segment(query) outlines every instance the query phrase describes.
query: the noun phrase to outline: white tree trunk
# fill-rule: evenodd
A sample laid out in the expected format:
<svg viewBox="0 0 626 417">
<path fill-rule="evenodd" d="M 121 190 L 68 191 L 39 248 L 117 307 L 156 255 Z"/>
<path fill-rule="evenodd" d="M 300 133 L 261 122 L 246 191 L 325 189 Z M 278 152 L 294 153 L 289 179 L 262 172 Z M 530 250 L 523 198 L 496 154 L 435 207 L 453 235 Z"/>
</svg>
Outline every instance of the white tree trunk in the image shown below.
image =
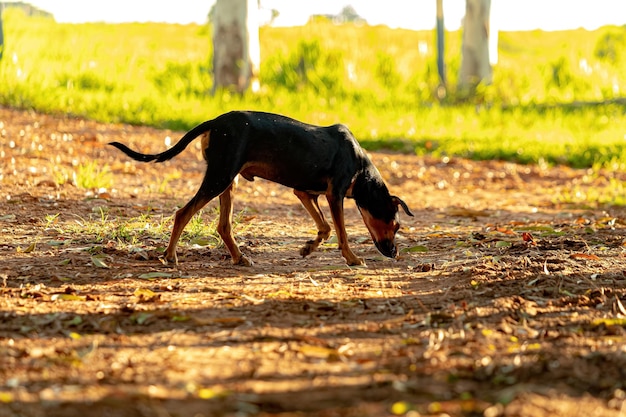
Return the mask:
<svg viewBox="0 0 626 417">
<path fill-rule="evenodd" d="M 473 88 L 481 82 L 488 84 L 492 83 L 492 70 L 489 55 L 489 21 L 491 0 L 466 0 L 466 12 L 464 20 L 462 54 L 462 58 L 459 81 L 461 89 Z"/>
<path fill-rule="evenodd" d="M 258 0 L 217 0 L 214 11 L 213 32 L 213 41 L 214 55 L 213 60 L 214 82 L 213 91 L 220 88 L 229 88 L 241 93 L 252 87 L 254 92 L 259 88 L 258 76 L 260 64 L 260 53 L 258 19 Z"/>
<path fill-rule="evenodd" d="M 0 59 L 2 59 L 4 47 L 4 39 L 2 21 L 2 12 L 4 7 L 1 3 L 0 6 Z"/>
<path fill-rule="evenodd" d="M 446 82 L 444 56 L 445 45 L 444 40 L 445 32 L 444 25 L 443 4 L 443 0 L 436 0 L 436 18 L 437 40 L 437 63 L 438 71 L 440 82 L 440 86 L 443 86 L 445 89 Z"/>
</svg>

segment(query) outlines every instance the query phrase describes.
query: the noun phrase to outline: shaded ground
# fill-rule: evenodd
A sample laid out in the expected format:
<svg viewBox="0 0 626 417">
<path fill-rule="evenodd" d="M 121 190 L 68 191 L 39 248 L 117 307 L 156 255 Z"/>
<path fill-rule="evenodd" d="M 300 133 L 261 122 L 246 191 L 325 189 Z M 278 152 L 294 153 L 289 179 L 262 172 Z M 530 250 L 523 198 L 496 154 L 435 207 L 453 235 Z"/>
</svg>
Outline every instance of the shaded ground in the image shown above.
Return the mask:
<svg viewBox="0 0 626 417">
<path fill-rule="evenodd" d="M 160 165 L 133 163 L 104 143 L 116 139 L 145 151 L 162 151 L 166 135 L 176 140 L 179 134 L 0 109 L 0 416 L 199 416 L 294 415 L 351 416 L 418 415 L 455 416 L 626 416 L 626 309 L 625 208 L 585 207 L 570 203 L 611 185 L 611 175 L 570 169 L 523 166 L 499 162 L 445 161 L 382 153 L 371 155 L 393 192 L 403 197 L 417 216 L 403 219 L 399 240 L 405 250 L 397 261 L 385 259 L 376 252 L 352 202 L 347 202 L 348 232 L 355 252 L 366 259 L 368 268 L 347 268 L 332 241 L 306 259 L 298 257 L 298 247 L 315 233 L 314 226 L 290 191 L 264 181 L 241 182 L 236 199 L 238 241 L 256 266 L 234 267 L 205 226 L 215 219 L 215 203 L 206 209 L 179 249 L 179 269 L 167 269 L 157 260 L 167 241 L 173 211 L 193 195 L 204 171 L 198 148 L 191 147 L 176 160 Z M 72 184 L 86 178 L 85 166 L 93 161 L 110 168 L 113 185 L 105 190 L 83 189 Z M 95 174 L 91 178 L 103 182 L 107 174 Z"/>
</svg>

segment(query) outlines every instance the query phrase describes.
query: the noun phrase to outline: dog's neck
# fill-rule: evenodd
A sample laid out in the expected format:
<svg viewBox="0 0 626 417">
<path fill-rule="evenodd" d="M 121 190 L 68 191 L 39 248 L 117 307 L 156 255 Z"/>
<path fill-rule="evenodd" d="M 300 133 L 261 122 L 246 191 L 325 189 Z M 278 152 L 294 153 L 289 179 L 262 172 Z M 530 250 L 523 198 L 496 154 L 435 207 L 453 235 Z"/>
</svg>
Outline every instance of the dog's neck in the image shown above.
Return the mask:
<svg viewBox="0 0 626 417">
<path fill-rule="evenodd" d="M 359 207 L 368 211 L 377 218 L 384 221 L 391 221 L 395 216 L 397 212 L 397 208 L 393 203 L 389 192 L 378 170 L 372 165 L 362 170 L 356 177 L 352 185 L 352 196 Z"/>
</svg>

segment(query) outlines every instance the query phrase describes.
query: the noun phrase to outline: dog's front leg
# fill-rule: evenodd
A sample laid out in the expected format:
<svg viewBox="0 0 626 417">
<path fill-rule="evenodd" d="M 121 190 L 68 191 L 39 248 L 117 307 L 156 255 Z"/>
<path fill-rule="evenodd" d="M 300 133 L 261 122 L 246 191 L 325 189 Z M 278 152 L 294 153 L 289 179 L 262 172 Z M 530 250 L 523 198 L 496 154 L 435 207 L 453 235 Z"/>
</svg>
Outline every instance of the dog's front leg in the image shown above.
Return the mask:
<svg viewBox="0 0 626 417">
<path fill-rule="evenodd" d="M 233 182 L 220 196 L 220 215 L 217 230 L 229 252 L 230 252 L 233 264 L 247 266 L 252 266 L 253 262 L 241 252 L 237 244 L 234 239 L 232 232 L 232 227 L 233 205 L 232 200 L 235 183 Z"/>
<path fill-rule="evenodd" d="M 326 195 L 331 212 L 337 236 L 339 248 L 348 265 L 352 266 L 357 265 L 365 265 L 364 260 L 355 255 L 349 247 L 347 235 L 345 227 L 343 208 L 343 197 L 338 197 L 329 193 Z"/>
</svg>

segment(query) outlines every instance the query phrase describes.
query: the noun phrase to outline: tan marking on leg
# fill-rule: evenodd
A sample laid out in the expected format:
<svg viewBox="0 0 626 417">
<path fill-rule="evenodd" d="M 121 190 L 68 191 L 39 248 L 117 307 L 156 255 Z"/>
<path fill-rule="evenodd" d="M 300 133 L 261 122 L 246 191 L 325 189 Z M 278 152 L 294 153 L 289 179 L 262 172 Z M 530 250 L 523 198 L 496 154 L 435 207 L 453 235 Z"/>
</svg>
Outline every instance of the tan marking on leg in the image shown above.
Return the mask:
<svg viewBox="0 0 626 417">
<path fill-rule="evenodd" d="M 252 266 L 253 262 L 241 252 L 236 242 L 232 233 L 232 226 L 233 206 L 232 199 L 235 186 L 234 181 L 220 196 L 220 215 L 217 230 L 229 252 L 230 252 L 233 264 L 247 266 Z"/>
<path fill-rule="evenodd" d="M 204 159 L 208 161 L 208 153 L 207 153 L 210 141 L 210 131 L 207 131 L 201 135 L 201 147 Z"/>
<path fill-rule="evenodd" d="M 182 208 L 175 213 L 175 220 L 168 246 L 165 252 L 165 262 L 173 262 L 178 266 L 178 262 L 176 254 L 176 249 L 178 241 L 185 227 L 191 218 L 203 207 L 207 204 L 210 199 L 204 198 L 199 198 L 196 196 L 191 200 Z"/>
<path fill-rule="evenodd" d="M 326 195 L 329 204 L 338 240 L 338 245 L 340 250 L 348 265 L 365 265 L 364 261 L 352 252 L 349 246 L 347 235 L 345 228 L 343 209 L 343 200 L 335 198 L 330 194 Z"/>
<path fill-rule="evenodd" d="M 316 239 L 308 241 L 300 250 L 300 256 L 305 257 L 318 248 L 322 241 L 326 240 L 330 235 L 331 227 L 325 219 L 317 201 L 318 196 L 306 192 L 294 190 L 294 194 L 299 198 L 304 207 L 313 219 L 317 227 L 318 231 Z"/>
</svg>

